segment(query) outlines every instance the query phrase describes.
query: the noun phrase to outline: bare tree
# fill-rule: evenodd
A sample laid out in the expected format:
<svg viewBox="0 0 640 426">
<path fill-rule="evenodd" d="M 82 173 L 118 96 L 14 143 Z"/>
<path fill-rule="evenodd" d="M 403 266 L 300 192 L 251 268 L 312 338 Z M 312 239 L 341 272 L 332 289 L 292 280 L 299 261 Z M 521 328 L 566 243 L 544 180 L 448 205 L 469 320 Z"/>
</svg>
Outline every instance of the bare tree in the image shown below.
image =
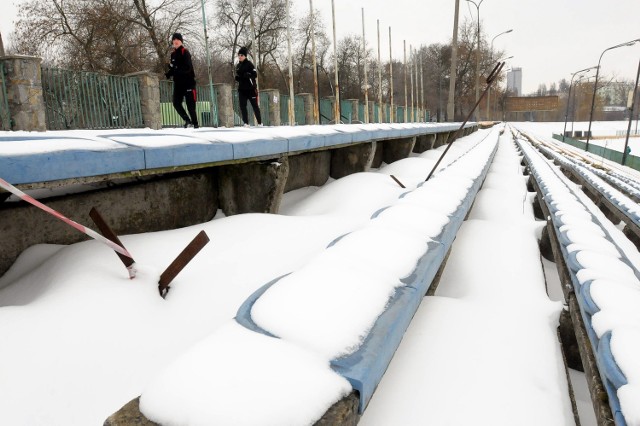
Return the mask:
<svg viewBox="0 0 640 426">
<path fill-rule="evenodd" d="M 149 69 L 160 72 L 164 67 L 169 46 L 169 35 L 178 29 L 188 35 L 193 34 L 193 42 L 197 44 L 197 38 L 190 28 L 198 28 L 199 1 L 195 0 L 98 0 L 51 0 L 44 2 L 37 0 L 28 0 L 19 6 L 19 16 L 16 26 L 16 38 L 12 48 L 15 52 L 41 56 L 48 62 L 73 69 L 99 71 L 118 74 Z"/>
</svg>

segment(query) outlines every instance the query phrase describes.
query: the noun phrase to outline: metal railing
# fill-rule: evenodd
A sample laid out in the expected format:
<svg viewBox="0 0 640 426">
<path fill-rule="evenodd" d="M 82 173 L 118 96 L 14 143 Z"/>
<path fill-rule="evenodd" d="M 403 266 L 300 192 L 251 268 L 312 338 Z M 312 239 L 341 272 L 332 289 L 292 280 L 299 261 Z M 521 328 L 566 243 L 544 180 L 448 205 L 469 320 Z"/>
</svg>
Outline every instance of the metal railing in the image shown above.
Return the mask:
<svg viewBox="0 0 640 426">
<path fill-rule="evenodd" d="M 340 101 L 341 109 L 340 107 L 341 113 L 341 121 L 346 124 L 351 124 L 353 121 L 353 116 L 352 105 L 351 101 Z"/>
<path fill-rule="evenodd" d="M 211 94 L 209 85 L 200 85 L 196 87 L 196 113 L 198 117 L 198 122 L 200 126 L 209 127 L 218 127 L 219 123 L 218 119 L 217 90 L 213 86 L 214 94 L 214 99 L 210 100 Z M 163 127 L 183 127 L 184 121 L 176 111 L 173 105 L 173 82 L 168 80 L 160 81 L 160 103 Z M 187 110 L 186 102 L 183 99 L 182 106 Z"/>
<path fill-rule="evenodd" d="M 289 125 L 289 99 L 290 99 L 289 95 L 285 95 L 281 94 L 280 97 L 280 115 L 281 125 Z"/>
<path fill-rule="evenodd" d="M 320 124 L 328 124 L 333 121 L 333 114 L 334 116 L 333 110 L 332 101 L 329 99 L 320 99 Z"/>
<path fill-rule="evenodd" d="M 310 123 L 306 123 L 306 117 L 304 107 L 304 97 L 296 95 L 294 98 L 294 111 L 295 121 L 297 125 L 312 124 Z"/>
<path fill-rule="evenodd" d="M 268 94 L 264 93 L 259 93 L 259 106 L 261 113 L 261 117 L 263 125 L 271 125 L 270 120 L 270 111 Z M 233 100 L 234 120 L 234 126 L 240 126 L 244 125 L 241 114 L 239 99 L 239 94 L 237 88 L 232 91 Z M 254 126 L 257 124 L 254 112 L 250 103 L 247 100 L 247 108 L 249 125 Z"/>
<path fill-rule="evenodd" d="M 75 71 L 42 67 L 42 82 L 47 130 L 80 129 L 135 128 L 144 127 L 140 98 L 139 82 L 136 77 L 127 77 L 110 75 L 81 71 Z"/>
<path fill-rule="evenodd" d="M 11 130 L 11 124 L 10 111 L 8 103 L 8 96 L 6 88 L 5 75 L 4 63 L 0 62 L 0 130 Z"/>
</svg>

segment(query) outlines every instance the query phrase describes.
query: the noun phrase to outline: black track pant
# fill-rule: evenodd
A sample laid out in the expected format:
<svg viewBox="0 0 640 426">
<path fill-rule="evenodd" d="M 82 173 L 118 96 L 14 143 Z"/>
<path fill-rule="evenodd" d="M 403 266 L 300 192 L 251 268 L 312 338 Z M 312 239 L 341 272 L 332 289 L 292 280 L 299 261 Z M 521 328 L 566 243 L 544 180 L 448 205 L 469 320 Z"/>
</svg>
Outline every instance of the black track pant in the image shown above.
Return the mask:
<svg viewBox="0 0 640 426">
<path fill-rule="evenodd" d="M 243 121 L 245 124 L 249 124 L 248 117 L 247 104 L 247 100 L 250 102 L 252 107 L 258 124 L 262 124 L 260 108 L 259 107 L 255 91 L 249 91 L 239 90 L 239 103 Z"/>
<path fill-rule="evenodd" d="M 175 109 L 185 122 L 191 122 L 194 126 L 198 126 L 198 123 L 196 111 L 196 89 L 183 89 L 178 87 L 174 87 L 173 100 L 173 105 Z M 188 116 L 182 105 L 183 99 L 185 99 L 189 114 Z"/>
</svg>

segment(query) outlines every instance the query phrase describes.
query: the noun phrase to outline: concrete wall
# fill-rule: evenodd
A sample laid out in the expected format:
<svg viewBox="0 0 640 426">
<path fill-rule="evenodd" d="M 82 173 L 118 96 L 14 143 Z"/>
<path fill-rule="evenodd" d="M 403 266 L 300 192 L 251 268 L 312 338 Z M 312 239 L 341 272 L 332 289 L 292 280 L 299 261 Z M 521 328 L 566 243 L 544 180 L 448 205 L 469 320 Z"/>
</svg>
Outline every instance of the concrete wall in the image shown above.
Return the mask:
<svg viewBox="0 0 640 426">
<path fill-rule="evenodd" d="M 320 186 L 326 183 L 329 177 L 336 179 L 355 173 L 368 171 L 372 167 L 379 167 L 383 161 L 388 164 L 408 156 L 416 149 L 417 137 L 381 140 L 289 155 L 275 155 L 270 159 L 248 159 L 242 163 L 222 165 L 189 171 L 175 172 L 148 178 L 143 181 L 125 183 L 113 180 L 110 188 L 43 200 L 45 204 L 82 224 L 95 228 L 88 215 L 91 208 L 96 206 L 117 234 L 131 234 L 179 228 L 211 220 L 219 207 L 228 215 L 252 212 L 277 213 L 284 193 L 307 186 Z M 36 208 L 24 203 L 2 202 L 4 197 L 0 198 L 0 275 L 4 274 L 21 252 L 32 245 L 42 243 L 69 244 L 83 240 L 85 236 Z M 439 136 L 427 136 L 421 139 L 420 149 L 428 149 L 435 140 L 444 141 L 448 133 Z"/>
<path fill-rule="evenodd" d="M 43 200 L 45 204 L 77 222 L 96 229 L 88 214 L 92 207 L 96 207 L 114 231 L 118 234 L 131 234 L 173 229 L 205 222 L 213 218 L 218 207 L 218 196 L 213 174 L 209 170 L 190 173 L 179 173 L 145 182 L 116 185 L 111 188 Z M 0 238 L 3 242 L 0 246 L 0 275 L 4 273 L 13 263 L 20 253 L 30 246 L 41 243 L 69 244 L 88 239 L 85 235 L 71 228 L 59 220 L 24 202 L 0 204 Z"/>
<path fill-rule="evenodd" d="M 46 131 L 46 124 L 45 109 L 42 85 L 41 64 L 41 58 L 15 55 L 2 57 L 5 73 L 7 96 L 13 130 Z"/>
</svg>

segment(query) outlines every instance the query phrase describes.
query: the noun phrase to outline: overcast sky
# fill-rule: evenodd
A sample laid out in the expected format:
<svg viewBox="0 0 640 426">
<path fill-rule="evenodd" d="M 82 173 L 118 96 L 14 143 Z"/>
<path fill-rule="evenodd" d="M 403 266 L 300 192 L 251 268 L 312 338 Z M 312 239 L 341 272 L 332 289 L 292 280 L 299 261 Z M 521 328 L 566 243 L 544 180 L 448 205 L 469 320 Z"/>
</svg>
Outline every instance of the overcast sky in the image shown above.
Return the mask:
<svg viewBox="0 0 640 426">
<path fill-rule="evenodd" d="M 480 9 L 481 25 L 489 38 L 511 28 L 514 32 L 497 37 L 494 47 L 514 56 L 508 65 L 523 68 L 523 93 L 535 91 L 540 83 L 556 82 L 563 78 L 569 79 L 572 72 L 597 64 L 599 56 L 604 49 L 628 41 L 640 38 L 640 0 L 483 0 Z M 380 18 L 383 59 L 388 57 L 388 27 L 392 26 L 394 57 L 401 59 L 403 40 L 415 46 L 451 40 L 455 0 L 335 0 L 338 38 L 351 33 L 362 34 L 361 8 L 365 7 L 365 20 L 368 43 L 377 50 L 376 20 Z M 634 79 L 640 59 L 640 42 L 632 47 L 625 47 L 607 52 L 602 60 L 602 73 L 614 74 L 619 78 Z M 16 6 L 20 1 L 13 0 L 10 7 L 3 2 L 3 10 L 0 16 L 0 28 L 4 39 L 10 38 L 16 16 Z M 313 0 L 314 7 L 320 10 L 330 37 L 332 33 L 331 20 L 331 0 Z M 468 18 L 476 20 L 476 7 L 465 0 L 460 0 L 460 22 Z M 294 12 L 308 12 L 309 0 L 291 0 Z"/>
</svg>

